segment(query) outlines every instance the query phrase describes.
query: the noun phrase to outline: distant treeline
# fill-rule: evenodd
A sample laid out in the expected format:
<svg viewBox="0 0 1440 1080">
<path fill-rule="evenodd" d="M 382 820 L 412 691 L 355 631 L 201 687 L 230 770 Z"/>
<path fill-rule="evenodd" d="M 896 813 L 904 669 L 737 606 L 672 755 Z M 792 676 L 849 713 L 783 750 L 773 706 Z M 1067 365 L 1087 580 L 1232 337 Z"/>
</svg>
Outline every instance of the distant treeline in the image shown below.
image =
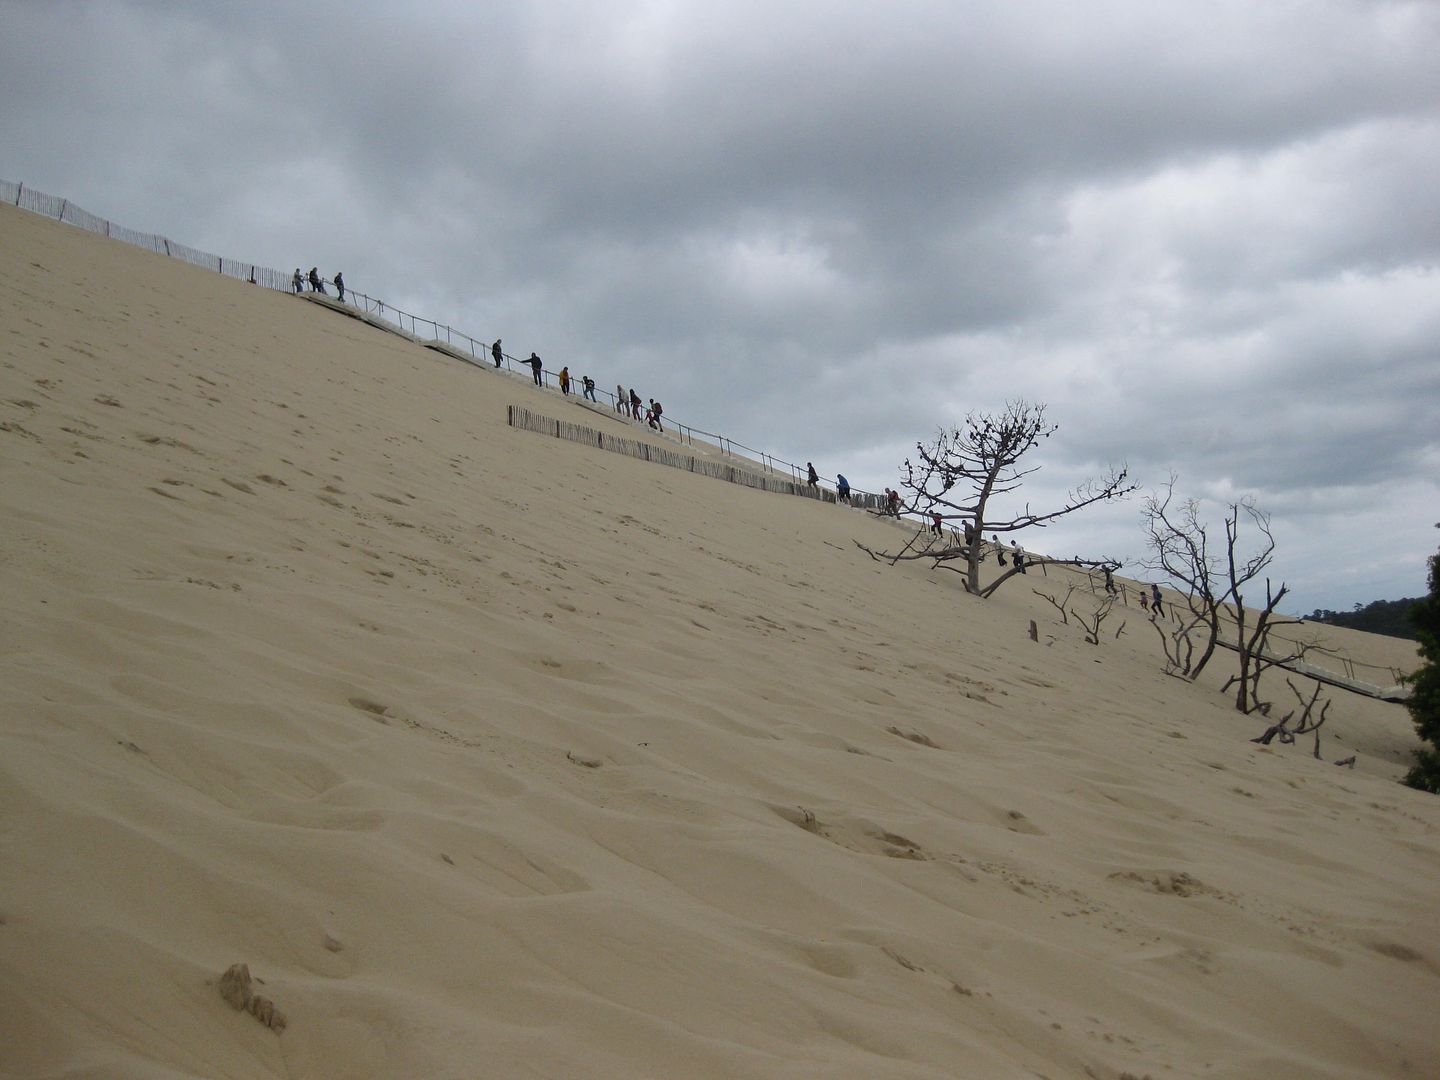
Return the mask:
<svg viewBox="0 0 1440 1080">
<path fill-rule="evenodd" d="M 1410 608 L 1422 598 L 1408 598 L 1396 600 L 1378 600 L 1363 606 L 1356 604 L 1353 610 L 1347 612 L 1318 609 L 1305 616 L 1307 620 L 1412 640 L 1417 638 L 1416 629 L 1409 617 Z"/>
</svg>

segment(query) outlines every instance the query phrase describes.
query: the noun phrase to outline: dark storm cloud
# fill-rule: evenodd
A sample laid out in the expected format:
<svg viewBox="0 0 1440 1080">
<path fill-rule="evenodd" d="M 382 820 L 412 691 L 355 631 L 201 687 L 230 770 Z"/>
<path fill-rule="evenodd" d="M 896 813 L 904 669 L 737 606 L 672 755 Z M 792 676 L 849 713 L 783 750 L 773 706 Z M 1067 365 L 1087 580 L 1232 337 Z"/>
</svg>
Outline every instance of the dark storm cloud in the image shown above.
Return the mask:
<svg viewBox="0 0 1440 1080">
<path fill-rule="evenodd" d="M 1177 470 L 1193 494 L 1225 500 L 1252 491 L 1284 518 L 1296 578 L 1322 583 L 1336 546 L 1311 539 L 1323 533 L 1363 552 L 1376 525 L 1392 536 L 1391 569 L 1331 575 L 1368 588 L 1419 591 L 1437 500 L 1440 199 L 1430 178 L 1440 173 L 1440 13 L 1432 3 L 928 3 L 332 4 L 119 2 L 8 4 L 0 55 L 0 174 L 61 194 L 114 219 L 244 259 L 344 269 L 351 284 L 458 327 L 661 396 L 673 416 L 874 487 L 895 482 L 898 462 L 940 426 L 1020 396 L 1047 401 L 1062 428 L 1034 485 L 1036 501 L 1123 460 L 1149 485 Z M 1140 555 L 1133 506 L 1048 531 L 1034 543 Z M 1371 597 L 1314 596 L 1326 605 Z"/>
</svg>

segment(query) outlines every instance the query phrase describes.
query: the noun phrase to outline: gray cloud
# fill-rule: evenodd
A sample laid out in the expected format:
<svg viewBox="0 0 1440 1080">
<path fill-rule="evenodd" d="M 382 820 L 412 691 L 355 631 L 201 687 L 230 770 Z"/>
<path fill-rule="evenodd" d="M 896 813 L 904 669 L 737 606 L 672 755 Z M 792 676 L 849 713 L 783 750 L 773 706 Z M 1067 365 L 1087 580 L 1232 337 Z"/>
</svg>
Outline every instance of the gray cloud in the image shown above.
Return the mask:
<svg viewBox="0 0 1440 1080">
<path fill-rule="evenodd" d="M 990 4 L 416 4 L 136 3 L 10 4 L 0 52 L 0 171 L 127 224 L 267 265 L 344 269 L 352 285 L 439 320 L 664 399 L 671 415 L 874 488 L 894 482 L 899 461 L 938 427 L 1020 396 L 1046 401 L 1062 427 L 1030 492 L 1038 502 L 1116 461 L 1153 485 L 1174 469 L 1192 493 L 1222 499 L 1253 491 L 1274 513 L 1299 605 L 1328 605 L 1421 591 L 1440 462 L 1440 196 L 1429 179 L 1440 172 L 1440 10 L 1430 3 Z M 1034 547 L 1140 555 L 1134 506 L 1108 508 L 1036 536 Z M 1336 553 L 1356 552 L 1360 565 L 1335 569 Z"/>
</svg>

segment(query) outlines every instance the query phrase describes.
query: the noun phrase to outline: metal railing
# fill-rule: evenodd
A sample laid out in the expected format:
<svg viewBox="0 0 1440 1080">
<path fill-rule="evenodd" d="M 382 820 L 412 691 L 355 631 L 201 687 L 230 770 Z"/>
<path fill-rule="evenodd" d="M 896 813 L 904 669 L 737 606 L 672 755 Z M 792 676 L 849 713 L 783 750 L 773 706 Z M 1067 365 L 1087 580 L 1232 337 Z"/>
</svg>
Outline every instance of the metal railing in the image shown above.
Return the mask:
<svg viewBox="0 0 1440 1080">
<path fill-rule="evenodd" d="M 42 192 L 19 183 L 0 180 L 0 201 L 105 236 L 241 280 L 281 292 L 295 292 L 294 274 L 193 249 L 157 234 L 142 233 L 94 215 L 66 199 Z M 431 340 L 442 341 L 457 353 L 465 349 L 476 366 L 494 366 L 489 344 L 449 325 L 408 311 L 346 286 L 344 302 L 398 327 L 401 331 L 421 339 L 420 325 L 430 327 Z M 786 473 L 797 482 L 809 476 L 807 468 L 723 435 L 682 422 L 665 413 L 660 422 L 686 444 L 694 446 L 697 437 L 716 446 L 721 454 L 748 459 L 775 473 Z M 614 394 L 597 386 L 596 391 L 628 422 L 644 423 Z M 852 505 L 873 509 L 880 508 L 883 496 L 852 487 Z M 502 366 L 511 372 L 527 362 L 502 352 Z M 543 386 L 558 386 L 558 374 L 546 368 L 541 372 Z M 819 478 L 830 489 L 836 488 L 832 478 Z M 323 284 L 333 289 L 335 282 L 322 277 Z M 308 279 L 302 271 L 302 289 L 308 288 Z"/>
</svg>

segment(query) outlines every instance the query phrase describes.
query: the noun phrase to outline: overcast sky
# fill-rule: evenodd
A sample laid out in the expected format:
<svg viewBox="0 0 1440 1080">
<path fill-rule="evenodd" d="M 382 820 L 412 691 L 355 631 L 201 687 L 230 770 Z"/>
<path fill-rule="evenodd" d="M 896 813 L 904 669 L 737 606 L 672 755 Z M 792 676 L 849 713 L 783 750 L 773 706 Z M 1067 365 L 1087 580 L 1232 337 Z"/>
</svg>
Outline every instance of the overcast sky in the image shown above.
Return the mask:
<svg viewBox="0 0 1440 1080">
<path fill-rule="evenodd" d="M 1440 542 L 1440 3 L 1372 0 L 1077 0 L 506 2 L 323 3 L 0 0 L 0 177 L 62 196 L 119 223 L 262 266 L 343 271 L 351 286 L 480 337 L 663 400 L 668 416 L 874 489 L 898 483 L 900 462 L 939 428 L 1017 397 L 1043 402 L 1061 430 L 1041 448 L 1027 492 L 1036 510 L 1114 462 L 1151 489 L 1176 472 L 1180 494 L 1203 499 L 1217 529 L 1227 500 L 1250 494 L 1272 515 L 1291 612 L 1425 593 L 1425 560 Z M 1020 539 L 1038 552 L 1144 557 L 1138 497 Z"/>
</svg>

